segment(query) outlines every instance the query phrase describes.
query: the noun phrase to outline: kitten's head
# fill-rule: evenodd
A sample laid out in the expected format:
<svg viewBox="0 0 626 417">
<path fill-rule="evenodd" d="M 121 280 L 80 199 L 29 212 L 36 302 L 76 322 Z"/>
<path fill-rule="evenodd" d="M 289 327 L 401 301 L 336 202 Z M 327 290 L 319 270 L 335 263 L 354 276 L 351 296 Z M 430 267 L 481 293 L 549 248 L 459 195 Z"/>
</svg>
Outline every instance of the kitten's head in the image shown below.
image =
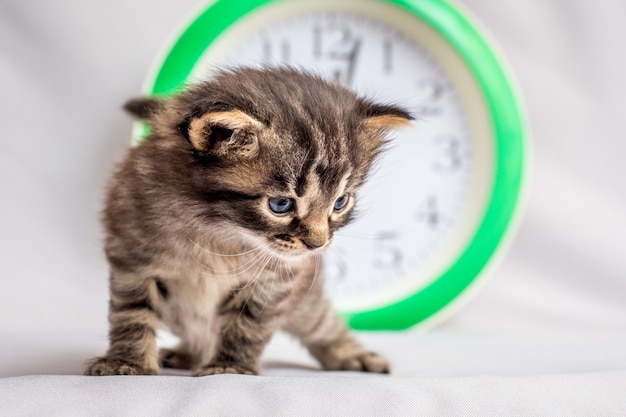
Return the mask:
<svg viewBox="0 0 626 417">
<path fill-rule="evenodd" d="M 316 76 L 291 69 L 279 68 L 258 70 L 242 68 L 220 73 L 210 80 L 191 87 L 180 94 L 167 99 L 145 98 L 130 101 L 125 109 L 150 123 L 153 133 L 147 140 L 159 144 L 160 149 L 176 156 L 177 186 L 181 194 L 195 202 L 206 221 L 234 226 L 245 235 L 255 237 L 281 255 L 311 253 L 327 247 L 335 231 L 350 221 L 357 194 L 373 162 L 385 143 L 384 134 L 391 129 L 408 124 L 412 118 L 409 113 L 398 107 L 373 103 L 337 85 L 329 83 Z"/>
</svg>

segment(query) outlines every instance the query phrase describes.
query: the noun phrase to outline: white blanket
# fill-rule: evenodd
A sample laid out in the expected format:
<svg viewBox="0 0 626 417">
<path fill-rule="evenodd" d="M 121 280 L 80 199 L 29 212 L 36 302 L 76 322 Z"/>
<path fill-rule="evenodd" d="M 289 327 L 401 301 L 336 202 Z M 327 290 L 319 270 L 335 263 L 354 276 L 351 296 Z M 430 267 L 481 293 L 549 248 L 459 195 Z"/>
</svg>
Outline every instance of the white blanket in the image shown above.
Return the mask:
<svg viewBox="0 0 626 417">
<path fill-rule="evenodd" d="M 0 387 L 6 395 L 0 402 L 5 415 L 64 416 L 233 416 L 429 416 L 437 417 L 455 415 L 464 416 L 623 416 L 626 408 L 626 371 L 608 371 L 588 374 L 560 375 L 544 375 L 529 377 L 482 376 L 441 378 L 356 376 L 333 373 L 311 376 L 300 375 L 247 377 L 236 375 L 221 375 L 210 378 L 195 379 L 180 377 L 119 377 L 99 378 L 86 382 L 85 377 L 71 376 L 64 377 L 42 376 L 19 377 L 0 380 Z"/>
<path fill-rule="evenodd" d="M 526 101 L 532 137 L 532 179 L 525 218 L 510 251 L 469 304 L 429 332 L 360 334 L 365 344 L 392 359 L 394 372 L 390 377 L 322 372 L 298 345 L 279 334 L 266 351 L 262 376 L 180 377 L 79 377 L 83 361 L 106 350 L 107 272 L 101 249 L 98 219 L 104 183 L 130 138 L 130 121 L 118 107 L 139 89 L 146 70 L 171 31 L 196 4 L 196 0 L 158 1 L 6 0 L 0 3 L 0 355 L 0 416 L 138 416 L 279 415 L 570 416 L 626 416 L 626 5 L 623 1 L 471 0 L 462 1 L 493 35 L 516 76 Z"/>
</svg>

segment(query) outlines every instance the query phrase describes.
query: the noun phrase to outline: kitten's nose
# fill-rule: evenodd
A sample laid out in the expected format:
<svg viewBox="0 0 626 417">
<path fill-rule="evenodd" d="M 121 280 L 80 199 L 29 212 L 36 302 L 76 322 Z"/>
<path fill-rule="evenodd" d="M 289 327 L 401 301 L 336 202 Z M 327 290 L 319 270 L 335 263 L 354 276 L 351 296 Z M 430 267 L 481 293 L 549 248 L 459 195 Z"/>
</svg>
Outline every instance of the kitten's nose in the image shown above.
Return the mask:
<svg viewBox="0 0 626 417">
<path fill-rule="evenodd" d="M 326 243 L 326 241 L 310 239 L 301 239 L 301 240 L 307 248 L 312 250 L 318 248 L 322 246 Z"/>
</svg>

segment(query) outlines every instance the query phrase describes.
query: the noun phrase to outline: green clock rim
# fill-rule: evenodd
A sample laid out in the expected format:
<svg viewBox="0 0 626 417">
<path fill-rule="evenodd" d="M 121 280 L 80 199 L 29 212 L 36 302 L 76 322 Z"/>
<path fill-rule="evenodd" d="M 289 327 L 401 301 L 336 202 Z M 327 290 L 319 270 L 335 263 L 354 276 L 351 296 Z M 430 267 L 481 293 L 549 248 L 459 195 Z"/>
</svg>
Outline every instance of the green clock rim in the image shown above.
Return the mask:
<svg viewBox="0 0 626 417">
<path fill-rule="evenodd" d="M 459 54 L 477 83 L 488 109 L 495 144 L 493 176 L 494 180 L 483 217 L 474 236 L 462 252 L 448 269 L 424 288 L 402 300 L 384 307 L 362 312 L 344 314 L 351 328 L 374 330 L 402 330 L 426 321 L 450 306 L 479 277 L 502 244 L 517 214 L 523 187 L 526 157 L 525 132 L 522 113 L 511 82 L 495 52 L 478 29 L 456 6 L 445 0 L 377 0 L 403 9 L 431 27 Z M 193 68 L 209 45 L 227 28 L 248 13 L 259 7 L 290 0 L 218 0 L 208 6 L 189 24 L 166 54 L 157 72 L 144 89 L 147 94 L 158 95 L 169 95 L 181 89 Z"/>
<path fill-rule="evenodd" d="M 494 161 L 493 175 L 494 181 L 483 218 L 473 238 L 450 268 L 420 291 L 390 306 L 348 316 L 349 325 L 358 329 L 406 329 L 418 323 L 424 322 L 451 305 L 472 284 L 478 279 L 501 246 L 519 213 L 526 168 L 527 150 L 525 142 L 525 131 L 522 112 L 511 81 L 497 55 L 476 26 L 457 7 L 445 0 L 384 0 L 406 10 L 422 20 L 442 36 L 462 58 L 476 81 L 488 108 L 494 140 Z"/>
</svg>

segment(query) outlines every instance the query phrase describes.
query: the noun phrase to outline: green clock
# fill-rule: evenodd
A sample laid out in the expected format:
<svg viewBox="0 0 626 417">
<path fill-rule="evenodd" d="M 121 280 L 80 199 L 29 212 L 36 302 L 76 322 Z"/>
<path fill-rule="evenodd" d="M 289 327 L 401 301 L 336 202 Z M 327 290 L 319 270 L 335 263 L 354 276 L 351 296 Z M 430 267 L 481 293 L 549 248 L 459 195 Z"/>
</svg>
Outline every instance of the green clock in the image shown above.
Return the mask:
<svg viewBox="0 0 626 417">
<path fill-rule="evenodd" d="M 396 134 L 358 198 L 359 219 L 338 233 L 325 257 L 324 273 L 329 296 L 354 329 L 404 329 L 440 318 L 469 293 L 501 251 L 515 226 L 523 188 L 526 154 L 523 119 L 510 81 L 491 45 L 457 5 L 441 0 L 218 0 L 201 9 L 178 35 L 154 67 L 145 84 L 144 94 L 167 95 L 191 82 L 209 77 L 215 69 L 235 65 L 289 65 L 312 70 L 377 100 L 397 103 L 411 110 L 418 118 L 412 127 Z M 142 139 L 141 127 L 135 130 L 135 141 Z"/>
</svg>

